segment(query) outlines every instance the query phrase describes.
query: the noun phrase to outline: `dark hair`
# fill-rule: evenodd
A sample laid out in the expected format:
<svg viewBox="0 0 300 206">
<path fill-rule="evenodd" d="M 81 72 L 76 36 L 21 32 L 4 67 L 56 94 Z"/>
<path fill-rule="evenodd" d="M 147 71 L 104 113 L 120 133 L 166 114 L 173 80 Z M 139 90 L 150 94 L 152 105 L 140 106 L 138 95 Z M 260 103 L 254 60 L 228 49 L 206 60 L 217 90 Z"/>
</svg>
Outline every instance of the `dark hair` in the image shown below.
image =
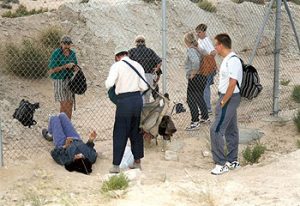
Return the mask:
<svg viewBox="0 0 300 206">
<path fill-rule="evenodd" d="M 71 163 L 67 165 L 66 163 L 65 168 L 66 169 L 71 172 L 74 171 L 80 172 L 86 174 L 90 174 L 92 171 L 92 164 L 89 160 L 85 158 L 86 159 L 77 159 L 75 160 Z"/>
<path fill-rule="evenodd" d="M 121 56 L 128 55 L 128 51 L 123 51 L 119 53 L 115 56 L 117 57 Z"/>
<path fill-rule="evenodd" d="M 196 28 L 196 30 L 195 28 L 196 32 L 201 32 L 199 31 L 203 32 L 206 32 L 207 28 L 207 25 L 203 24 L 199 24 Z"/>
<path fill-rule="evenodd" d="M 224 33 L 220 33 L 222 34 L 219 34 L 215 36 L 215 40 L 217 40 L 217 42 L 221 44 L 226 47 L 226 48 L 231 49 L 231 45 L 232 43 L 231 39 L 228 34 Z"/>
</svg>

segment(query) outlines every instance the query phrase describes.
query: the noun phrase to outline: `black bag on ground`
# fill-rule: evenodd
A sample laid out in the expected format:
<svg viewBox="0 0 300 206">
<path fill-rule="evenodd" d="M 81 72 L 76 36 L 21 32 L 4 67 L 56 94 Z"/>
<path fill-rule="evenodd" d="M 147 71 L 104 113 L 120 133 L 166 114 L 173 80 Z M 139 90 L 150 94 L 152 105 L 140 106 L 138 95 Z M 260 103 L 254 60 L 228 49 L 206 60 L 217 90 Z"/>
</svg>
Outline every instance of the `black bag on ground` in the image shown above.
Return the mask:
<svg viewBox="0 0 300 206">
<path fill-rule="evenodd" d="M 22 99 L 20 103 L 18 108 L 15 111 L 13 115 L 13 119 L 14 118 L 21 122 L 24 126 L 28 126 L 30 128 L 31 126 L 36 124 L 37 122 L 33 119 L 35 110 L 39 108 L 39 103 L 35 103 L 33 104 L 26 100 Z"/>
<path fill-rule="evenodd" d="M 85 93 L 87 89 L 87 85 L 85 76 L 81 68 L 77 65 L 77 66 L 79 69 L 75 74 L 70 80 L 68 84 L 69 87 L 71 92 L 74 94 L 81 95 Z"/>
<path fill-rule="evenodd" d="M 257 71 L 253 66 L 248 64 L 244 64 L 243 60 L 238 57 L 235 55 L 231 57 L 235 57 L 239 58 L 242 64 L 243 72 L 243 76 L 242 83 L 238 83 L 238 85 L 237 85 L 240 90 L 241 97 L 244 97 L 250 100 L 258 96 L 262 90 L 263 88 L 261 84 L 260 83 L 260 79 Z"/>
</svg>

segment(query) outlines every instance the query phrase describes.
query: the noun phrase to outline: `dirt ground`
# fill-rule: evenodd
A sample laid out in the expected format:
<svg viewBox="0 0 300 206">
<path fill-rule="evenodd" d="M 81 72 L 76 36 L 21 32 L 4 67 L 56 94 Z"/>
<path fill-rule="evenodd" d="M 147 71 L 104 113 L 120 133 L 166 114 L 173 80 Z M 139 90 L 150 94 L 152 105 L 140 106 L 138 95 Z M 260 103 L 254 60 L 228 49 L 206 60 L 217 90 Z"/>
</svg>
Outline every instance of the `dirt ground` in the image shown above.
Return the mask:
<svg viewBox="0 0 300 206">
<path fill-rule="evenodd" d="M 155 30 L 160 23 L 160 18 L 151 17 L 160 15 L 160 9 L 156 6 L 149 6 L 150 12 L 144 14 L 140 12 L 145 5 L 136 0 L 102 0 L 98 2 L 91 0 L 85 8 L 76 1 L 57 1 L 51 0 L 39 1 L 19 0 L 30 8 L 48 7 L 57 11 L 31 17 L 19 18 L 13 20 L 1 19 L 0 41 L 1 45 L 19 33 L 24 37 L 31 38 L 46 25 L 62 25 L 74 38 L 81 63 L 85 65 L 89 88 L 85 97 L 78 97 L 78 109 L 74 114 L 73 122 L 85 140 L 90 129 L 96 129 L 99 135 L 95 143 L 99 156 L 90 175 L 68 172 L 54 162 L 49 154 L 52 144 L 41 138 L 40 132 L 47 124 L 48 114 L 57 113 L 58 105 L 53 101 L 52 84 L 50 79 L 34 80 L 23 80 L 6 73 L 0 76 L 0 112 L 4 137 L 5 159 L 5 166 L 0 169 L 0 205 L 48 205 L 127 206 L 131 205 L 160 206 L 190 205 L 211 206 L 265 206 L 270 205 L 279 206 L 283 205 L 300 206 L 300 151 L 296 143 L 300 138 L 292 119 L 299 106 L 290 100 L 290 91 L 293 85 L 299 84 L 299 53 L 294 52 L 290 37 L 283 40 L 284 51 L 292 51 L 283 54 L 282 75 L 285 80 L 290 79 L 291 85 L 279 87 L 282 92 L 280 98 L 283 110 L 279 119 L 270 118 L 272 91 L 272 81 L 271 77 L 273 56 L 268 46 L 272 44 L 272 39 L 266 37 L 273 32 L 267 30 L 254 63 L 260 66 L 260 72 L 265 87 L 262 94 L 251 103 L 243 101 L 239 111 L 240 128 L 254 128 L 264 135 L 259 141 L 268 148 L 257 164 L 251 165 L 244 163 L 241 152 L 247 147 L 241 143 L 239 157 L 242 164 L 240 169 L 218 176 L 211 175 L 210 171 L 214 166 L 210 152 L 209 135 L 209 125 L 202 126 L 198 131 L 188 132 L 184 130 L 189 120 L 189 113 L 176 114 L 172 116 L 178 130 L 170 142 L 164 143 L 159 137 L 158 146 L 153 142 L 145 147 L 145 157 L 142 161 L 142 170 L 123 170 L 130 178 L 130 186 L 124 191 L 118 191 L 107 196 L 100 192 L 103 181 L 107 178 L 112 159 L 112 131 L 114 108 L 107 98 L 103 83 L 113 59 L 111 55 L 115 46 L 124 41 L 130 45 L 134 36 L 143 31 L 150 31 L 150 36 L 151 44 L 156 50 L 160 49 L 160 35 L 155 35 Z M 173 80 L 180 75 L 184 76 L 184 71 L 177 69 L 182 67 L 185 47 L 177 47 L 178 37 L 195 26 L 188 17 L 190 13 L 197 13 L 194 7 L 179 7 L 180 1 L 170 1 L 170 25 L 170 45 L 168 53 L 172 59 L 168 78 L 171 97 L 178 101 L 184 102 L 185 90 L 186 83 L 184 77 Z M 237 11 L 230 0 L 214 1 L 222 10 L 215 15 L 198 12 L 205 17 L 215 21 L 216 32 L 232 30 L 237 26 L 251 30 L 255 29 L 255 19 L 263 7 L 251 10 L 253 16 L 237 20 L 227 11 Z M 37 110 L 35 116 L 40 121 L 33 129 L 29 130 L 22 127 L 10 117 L 21 97 L 39 101 L 43 109 Z M 234 38 L 244 40 L 243 44 L 238 45 L 239 51 L 250 48 L 250 40 L 254 39 L 255 35 L 244 36 L 238 33 Z M 168 162 L 165 157 L 165 150 L 173 151 L 178 157 Z M 250 3 L 242 3 L 237 7 L 241 13 L 246 10 Z M 131 20 L 138 17 L 138 23 L 125 23 L 120 20 L 125 17 Z M 65 2 L 74 2 L 66 7 L 58 7 Z M 110 29 L 104 26 L 109 21 Z M 212 92 L 216 94 L 216 84 Z M 219 19 L 225 19 L 222 25 Z M 295 18 L 298 26 L 300 20 Z M 288 36 L 285 30 L 283 36 Z M 285 20 L 284 27 L 288 25 Z M 287 72 L 292 72 L 290 77 Z M 246 57 L 249 53 L 243 53 Z M 245 22 L 246 27 L 241 22 Z"/>
</svg>

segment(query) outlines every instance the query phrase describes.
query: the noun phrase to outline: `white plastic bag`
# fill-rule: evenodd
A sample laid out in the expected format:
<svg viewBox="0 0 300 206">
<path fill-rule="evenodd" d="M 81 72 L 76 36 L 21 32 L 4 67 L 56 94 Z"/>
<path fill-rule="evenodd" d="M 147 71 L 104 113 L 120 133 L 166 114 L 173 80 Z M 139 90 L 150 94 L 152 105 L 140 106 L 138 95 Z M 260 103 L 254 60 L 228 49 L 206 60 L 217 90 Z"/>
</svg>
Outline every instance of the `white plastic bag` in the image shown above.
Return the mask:
<svg viewBox="0 0 300 206">
<path fill-rule="evenodd" d="M 130 165 L 131 166 L 132 166 L 134 162 L 134 158 L 132 152 L 131 153 L 131 148 L 130 146 L 126 146 L 122 160 L 120 164 L 120 168 L 123 169 L 128 169 Z"/>
</svg>

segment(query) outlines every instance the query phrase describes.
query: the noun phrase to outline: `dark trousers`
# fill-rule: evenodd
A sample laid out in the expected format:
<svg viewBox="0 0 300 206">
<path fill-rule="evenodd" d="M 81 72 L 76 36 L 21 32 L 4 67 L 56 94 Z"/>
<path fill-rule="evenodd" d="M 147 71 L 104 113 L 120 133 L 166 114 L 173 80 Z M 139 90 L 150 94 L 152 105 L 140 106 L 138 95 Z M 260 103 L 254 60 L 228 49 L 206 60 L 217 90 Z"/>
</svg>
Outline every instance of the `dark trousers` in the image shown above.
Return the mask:
<svg viewBox="0 0 300 206">
<path fill-rule="evenodd" d="M 140 159 L 144 157 L 144 152 L 143 137 L 139 129 L 140 119 L 143 103 L 142 97 L 140 92 L 133 92 L 131 93 L 126 93 L 118 95 L 118 99 L 115 117 L 114 129 L 113 134 L 113 165 L 120 165 L 128 139 L 129 137 L 131 144 L 131 150 L 135 160 Z"/>
<path fill-rule="evenodd" d="M 208 112 L 206 104 L 204 98 L 204 91 L 207 79 L 206 76 L 200 75 L 196 75 L 193 79 L 189 79 L 188 81 L 187 96 L 187 101 L 191 114 L 192 120 L 190 121 L 197 122 L 199 121 L 199 108 L 201 112 L 201 118 L 204 119 L 208 119 Z"/>
<path fill-rule="evenodd" d="M 216 115 L 215 120 L 210 129 L 211 146 L 213 158 L 214 162 L 219 165 L 224 165 L 226 161 L 232 162 L 237 161 L 238 157 L 239 134 L 237 118 L 237 109 L 239 106 L 241 98 L 239 93 L 234 93 L 229 100 L 222 109 L 220 103 L 224 96 L 224 94 L 221 94 L 219 99 L 216 105 Z M 225 141 L 227 148 L 227 156 L 224 151 Z"/>
</svg>

